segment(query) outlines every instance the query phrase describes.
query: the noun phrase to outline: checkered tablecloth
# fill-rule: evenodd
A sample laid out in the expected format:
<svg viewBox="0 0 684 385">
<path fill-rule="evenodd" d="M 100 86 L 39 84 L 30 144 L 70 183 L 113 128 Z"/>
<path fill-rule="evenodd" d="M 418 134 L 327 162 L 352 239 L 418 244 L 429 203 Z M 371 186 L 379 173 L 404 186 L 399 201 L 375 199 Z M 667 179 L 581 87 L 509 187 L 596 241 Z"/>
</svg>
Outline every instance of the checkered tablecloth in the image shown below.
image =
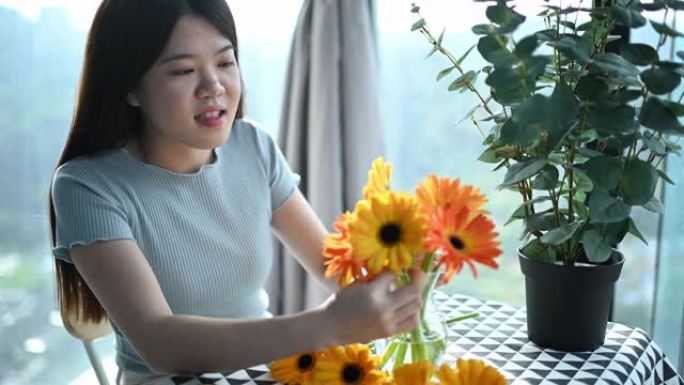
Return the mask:
<svg viewBox="0 0 684 385">
<path fill-rule="evenodd" d="M 641 330 L 614 323 L 609 324 L 605 344 L 593 352 L 567 353 L 541 348 L 528 340 L 526 332 L 526 311 L 503 303 L 491 301 L 484 302 L 468 296 L 436 293 L 435 298 L 439 310 L 447 317 L 454 317 L 473 312 L 480 312 L 480 317 L 451 325 L 449 331 L 449 342 L 444 361 L 451 364 L 460 357 L 485 359 L 502 370 L 511 385 L 552 385 L 579 384 L 602 385 L 684 385 L 684 381 L 658 346 Z M 216 374 L 188 377 L 178 376 L 171 378 L 173 385 L 197 385 L 201 384 L 230 385 L 274 384 L 265 365 L 261 365 L 229 374 Z"/>
</svg>

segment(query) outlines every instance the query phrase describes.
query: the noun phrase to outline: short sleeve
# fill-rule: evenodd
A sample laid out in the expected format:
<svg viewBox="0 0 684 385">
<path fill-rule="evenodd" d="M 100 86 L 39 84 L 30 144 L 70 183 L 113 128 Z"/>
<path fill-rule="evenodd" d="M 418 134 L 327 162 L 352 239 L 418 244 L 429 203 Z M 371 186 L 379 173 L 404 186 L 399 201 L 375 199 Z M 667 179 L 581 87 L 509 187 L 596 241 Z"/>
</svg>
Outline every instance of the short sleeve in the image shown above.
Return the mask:
<svg viewBox="0 0 684 385">
<path fill-rule="evenodd" d="M 74 246 L 91 244 L 100 241 L 127 239 L 133 239 L 132 231 L 123 210 L 107 192 L 105 187 L 100 185 L 92 178 L 88 178 L 88 174 L 74 173 L 61 168 L 55 173 L 51 190 L 56 217 L 56 245 L 52 251 L 55 257 L 71 263 L 70 249 Z"/>
<path fill-rule="evenodd" d="M 260 155 L 264 162 L 269 183 L 271 198 L 271 210 L 274 211 L 284 204 L 290 198 L 297 188 L 300 180 L 300 176 L 292 171 L 280 149 L 270 135 L 260 128 L 255 127 Z"/>
</svg>

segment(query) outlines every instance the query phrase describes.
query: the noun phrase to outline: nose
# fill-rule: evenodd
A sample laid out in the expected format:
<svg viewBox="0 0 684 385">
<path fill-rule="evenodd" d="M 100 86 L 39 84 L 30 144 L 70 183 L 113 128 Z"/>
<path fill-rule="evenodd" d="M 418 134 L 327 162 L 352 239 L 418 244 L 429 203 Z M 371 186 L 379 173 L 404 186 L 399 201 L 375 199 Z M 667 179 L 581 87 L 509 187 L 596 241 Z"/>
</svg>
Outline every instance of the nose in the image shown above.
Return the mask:
<svg viewBox="0 0 684 385">
<path fill-rule="evenodd" d="M 210 73 L 205 74 L 201 80 L 197 90 L 197 96 L 202 99 L 207 98 L 214 98 L 222 95 L 225 93 L 225 89 L 221 83 L 216 73 Z"/>
</svg>

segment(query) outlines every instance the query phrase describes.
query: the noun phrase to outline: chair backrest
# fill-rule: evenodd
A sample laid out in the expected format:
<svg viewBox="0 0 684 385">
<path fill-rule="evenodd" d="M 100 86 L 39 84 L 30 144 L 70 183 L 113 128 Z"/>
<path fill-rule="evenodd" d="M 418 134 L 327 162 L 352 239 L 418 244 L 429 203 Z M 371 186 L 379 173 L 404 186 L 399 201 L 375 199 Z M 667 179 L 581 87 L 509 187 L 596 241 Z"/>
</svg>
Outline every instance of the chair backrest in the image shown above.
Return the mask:
<svg viewBox="0 0 684 385">
<path fill-rule="evenodd" d="M 106 373 L 102 365 L 101 360 L 97 354 L 93 346 L 92 341 L 106 336 L 112 332 L 111 323 L 106 319 L 98 323 L 87 322 L 80 319 L 74 314 L 68 313 L 62 310 L 61 316 L 65 329 L 74 337 L 82 341 L 92 367 L 100 385 L 110 385 Z"/>
</svg>

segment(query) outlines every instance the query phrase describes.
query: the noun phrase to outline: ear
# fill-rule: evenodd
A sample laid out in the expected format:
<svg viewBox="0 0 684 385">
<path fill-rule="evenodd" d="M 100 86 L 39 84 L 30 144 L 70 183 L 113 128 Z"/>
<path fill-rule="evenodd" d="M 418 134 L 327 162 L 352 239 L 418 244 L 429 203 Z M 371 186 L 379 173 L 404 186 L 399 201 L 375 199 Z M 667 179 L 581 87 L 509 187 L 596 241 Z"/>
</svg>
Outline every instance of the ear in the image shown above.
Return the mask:
<svg viewBox="0 0 684 385">
<path fill-rule="evenodd" d="M 140 102 L 137 96 L 133 91 L 127 93 L 126 98 L 128 104 L 133 107 L 140 107 Z"/>
</svg>

